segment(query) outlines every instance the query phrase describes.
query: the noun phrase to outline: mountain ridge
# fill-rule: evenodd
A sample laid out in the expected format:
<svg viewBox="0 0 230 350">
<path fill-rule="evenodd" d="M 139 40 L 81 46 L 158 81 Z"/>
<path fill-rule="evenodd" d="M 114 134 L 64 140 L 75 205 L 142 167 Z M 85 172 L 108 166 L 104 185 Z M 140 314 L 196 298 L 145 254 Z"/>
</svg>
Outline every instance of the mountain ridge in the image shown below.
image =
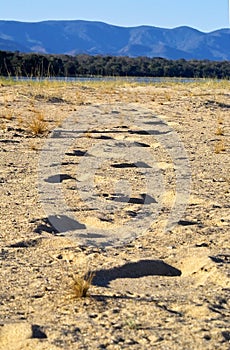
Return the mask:
<svg viewBox="0 0 230 350">
<path fill-rule="evenodd" d="M 54 54 L 67 54 L 72 55 L 79 54 L 125 56 L 135 57 L 139 56 L 156 57 L 160 57 L 170 59 L 204 59 L 216 61 L 230 60 L 230 29 L 224 28 L 206 33 L 191 27 L 185 26 L 176 27 L 171 29 L 144 25 L 133 27 L 123 27 L 98 21 L 72 20 L 50 20 L 38 22 L 27 22 L 0 20 L 0 50 L 7 51 L 15 51 Z"/>
</svg>

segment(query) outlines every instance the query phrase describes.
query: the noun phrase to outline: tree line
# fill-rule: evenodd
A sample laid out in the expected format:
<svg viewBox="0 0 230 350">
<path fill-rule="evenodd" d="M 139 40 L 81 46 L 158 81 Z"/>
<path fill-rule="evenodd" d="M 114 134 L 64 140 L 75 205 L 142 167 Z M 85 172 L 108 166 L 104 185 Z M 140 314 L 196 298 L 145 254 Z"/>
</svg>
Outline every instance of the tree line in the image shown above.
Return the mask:
<svg viewBox="0 0 230 350">
<path fill-rule="evenodd" d="M 108 55 L 104 56 L 100 55 L 93 56 L 85 54 L 80 54 L 75 56 L 63 55 L 11 52 L 7 51 L 0 51 L 0 76 L 16 77 L 14 76 L 30 77 L 70 77 L 99 76 L 111 76 L 150 77 L 174 77 L 197 78 L 206 78 L 229 79 L 230 75 L 230 61 L 189 60 L 181 59 L 173 60 L 157 57 L 153 58 L 145 57 L 137 57 L 133 58 L 125 56 L 114 56 Z"/>
</svg>

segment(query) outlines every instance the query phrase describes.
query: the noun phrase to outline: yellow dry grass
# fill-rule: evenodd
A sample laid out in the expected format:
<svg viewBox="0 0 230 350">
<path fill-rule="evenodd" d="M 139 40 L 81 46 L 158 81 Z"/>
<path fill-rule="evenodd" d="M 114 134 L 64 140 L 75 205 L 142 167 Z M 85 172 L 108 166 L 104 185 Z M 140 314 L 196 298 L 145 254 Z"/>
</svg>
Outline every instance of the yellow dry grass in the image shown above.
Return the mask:
<svg viewBox="0 0 230 350">
<path fill-rule="evenodd" d="M 76 298 L 83 298 L 88 296 L 89 294 L 89 290 L 92 283 L 93 278 L 95 273 L 89 272 L 83 275 L 74 275 L 72 276 L 73 282 L 72 287 L 73 297 Z"/>
</svg>

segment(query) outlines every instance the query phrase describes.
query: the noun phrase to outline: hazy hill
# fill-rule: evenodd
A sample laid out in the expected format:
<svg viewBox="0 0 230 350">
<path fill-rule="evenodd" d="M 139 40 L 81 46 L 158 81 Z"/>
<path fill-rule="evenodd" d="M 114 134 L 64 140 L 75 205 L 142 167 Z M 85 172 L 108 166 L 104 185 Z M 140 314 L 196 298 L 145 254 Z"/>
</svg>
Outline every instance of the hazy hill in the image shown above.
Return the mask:
<svg viewBox="0 0 230 350">
<path fill-rule="evenodd" d="M 221 60 L 230 60 L 230 29 L 221 29 L 213 32 L 207 33 L 202 32 L 189 27 L 180 27 L 172 29 L 167 29 L 149 26 L 127 27 L 122 27 L 111 25 L 101 22 L 75 20 L 73 21 L 48 21 L 32 23 L 12 21 L 0 21 L 0 50 L 7 50 L 14 51 L 65 54 L 76 54 L 83 53 L 95 55 L 99 54 L 103 55 L 128 56 L 137 56 L 160 57 L 171 59 L 198 59 Z"/>
</svg>

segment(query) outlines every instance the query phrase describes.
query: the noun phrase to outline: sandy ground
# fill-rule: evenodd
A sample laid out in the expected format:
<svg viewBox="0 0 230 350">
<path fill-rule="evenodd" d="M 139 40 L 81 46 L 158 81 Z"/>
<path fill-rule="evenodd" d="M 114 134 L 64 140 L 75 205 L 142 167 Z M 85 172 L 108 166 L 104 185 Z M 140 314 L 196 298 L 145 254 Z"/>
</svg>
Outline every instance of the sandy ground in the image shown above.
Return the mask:
<svg viewBox="0 0 230 350">
<path fill-rule="evenodd" d="M 164 83 L 152 85 L 137 84 L 118 81 L 97 83 L 18 82 L 14 84 L 2 80 L 0 88 L 1 204 L 0 349 L 20 350 L 85 349 L 230 349 L 229 270 L 230 257 L 229 240 L 229 142 L 230 82 L 179 83 Z M 59 137 L 56 160 L 51 130 L 63 130 L 66 120 L 71 120 L 71 127 L 76 129 L 75 123 L 86 126 L 81 135 L 65 145 Z M 89 296 L 85 298 L 76 298 L 73 292 L 73 279 L 89 270 L 95 272 Z M 165 227 L 178 197 L 181 181 L 188 187 L 190 179 L 192 185 L 186 189 L 175 224 L 166 232 Z M 69 214 L 72 219 L 58 232 L 48 219 L 56 214 L 54 208 L 66 218 Z M 78 236 L 67 230 L 69 222 L 78 223 L 81 230 Z M 157 212 L 149 225 L 145 220 L 157 206 Z M 178 185 L 177 170 L 181 171 L 189 164 Z M 176 156 L 172 151 L 179 138 L 181 143 Z M 155 183 L 148 184 L 153 167 Z M 63 197 L 67 211 L 61 212 L 63 203 L 58 200 Z M 140 156 L 140 162 L 136 165 L 132 155 Z M 132 143 L 129 160 L 126 146 Z M 166 146 L 166 138 L 167 134 L 173 145 Z M 177 164 L 177 159 L 182 159 L 183 167 Z M 42 198 L 40 187 L 45 184 Z M 63 145 L 64 153 L 57 154 Z M 105 159 L 99 156 L 106 153 Z M 153 158 L 154 165 L 149 162 Z"/>
</svg>

